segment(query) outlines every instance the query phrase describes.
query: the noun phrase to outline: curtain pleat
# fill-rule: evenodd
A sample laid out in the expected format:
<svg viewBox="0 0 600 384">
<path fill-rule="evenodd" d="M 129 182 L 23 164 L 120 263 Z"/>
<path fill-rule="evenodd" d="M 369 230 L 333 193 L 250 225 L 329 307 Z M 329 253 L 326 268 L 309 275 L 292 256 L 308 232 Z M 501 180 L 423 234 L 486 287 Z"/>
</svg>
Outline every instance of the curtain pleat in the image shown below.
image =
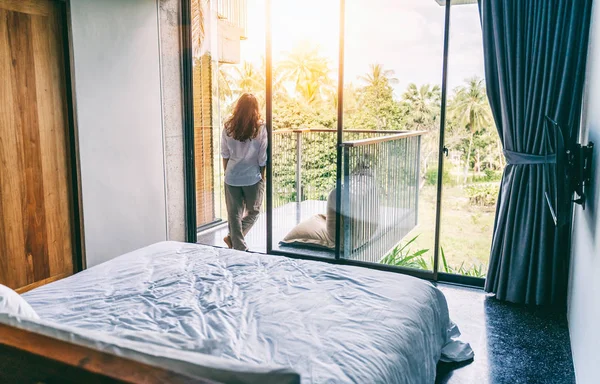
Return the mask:
<svg viewBox="0 0 600 384">
<path fill-rule="evenodd" d="M 479 0 L 483 36 L 487 93 L 503 148 L 521 154 L 544 155 L 544 120 L 547 115 L 569 130 L 568 142 L 575 143 L 579 129 L 592 0 Z M 507 164 L 504 171 L 497 205 L 489 267 L 485 289 L 496 294 L 497 299 L 520 303 L 542 305 L 563 305 L 566 297 L 569 261 L 569 241 L 570 225 L 556 228 L 544 197 L 544 167 L 554 167 L 547 164 Z M 549 186 L 557 186 L 551 171 Z"/>
</svg>

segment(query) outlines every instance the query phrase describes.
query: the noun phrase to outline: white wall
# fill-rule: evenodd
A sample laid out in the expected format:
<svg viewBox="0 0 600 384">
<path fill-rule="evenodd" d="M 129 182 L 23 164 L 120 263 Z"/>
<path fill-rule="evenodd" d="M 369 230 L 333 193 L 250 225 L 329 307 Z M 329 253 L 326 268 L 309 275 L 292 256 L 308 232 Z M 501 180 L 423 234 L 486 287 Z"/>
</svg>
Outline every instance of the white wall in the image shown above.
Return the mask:
<svg viewBox="0 0 600 384">
<path fill-rule="evenodd" d="M 600 38 L 600 7 L 593 6 L 590 48 L 588 60 L 586 92 L 584 100 L 583 127 L 581 137 L 582 144 L 591 141 L 596 145 L 592 169 L 593 177 L 585 211 L 578 207 L 575 213 L 571 262 L 568 315 L 571 343 L 577 383 L 582 384 L 598 384 L 598 367 L 600 367 L 600 205 L 600 107 Z"/>
<path fill-rule="evenodd" d="M 71 0 L 71 9 L 76 96 L 76 108 L 81 166 L 82 194 L 87 264 L 92 266 L 124 253 L 167 238 L 164 167 L 158 15 L 156 0 Z"/>
</svg>

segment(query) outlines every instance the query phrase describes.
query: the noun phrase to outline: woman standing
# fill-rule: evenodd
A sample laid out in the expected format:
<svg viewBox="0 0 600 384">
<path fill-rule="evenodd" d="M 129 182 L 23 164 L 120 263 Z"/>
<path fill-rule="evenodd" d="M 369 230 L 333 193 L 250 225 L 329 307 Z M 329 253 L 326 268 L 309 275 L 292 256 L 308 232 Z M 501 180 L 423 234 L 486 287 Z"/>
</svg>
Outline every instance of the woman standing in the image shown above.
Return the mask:
<svg viewBox="0 0 600 384">
<path fill-rule="evenodd" d="M 267 150 L 268 138 L 266 129 L 260 117 L 259 106 L 258 102 L 254 95 L 245 93 L 239 99 L 236 104 L 232 115 L 227 119 L 222 133 L 221 146 L 221 154 L 225 171 L 225 198 L 228 214 L 229 234 L 223 239 L 228 247 L 244 251 L 248 250 L 245 237 L 258 218 L 263 199 L 265 187 L 264 175 L 267 158 Z"/>
</svg>

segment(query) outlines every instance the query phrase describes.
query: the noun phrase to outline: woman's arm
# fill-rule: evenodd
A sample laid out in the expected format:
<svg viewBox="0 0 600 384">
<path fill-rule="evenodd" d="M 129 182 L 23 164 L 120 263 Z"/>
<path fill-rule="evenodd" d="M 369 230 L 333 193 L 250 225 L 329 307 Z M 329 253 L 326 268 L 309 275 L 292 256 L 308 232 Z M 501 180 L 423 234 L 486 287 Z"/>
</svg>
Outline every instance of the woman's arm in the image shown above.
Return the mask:
<svg viewBox="0 0 600 384">
<path fill-rule="evenodd" d="M 229 159 L 230 155 L 229 146 L 228 148 L 227 141 L 227 137 L 226 130 L 227 129 L 223 128 L 221 138 L 221 155 L 224 160 Z M 224 163 L 223 162 L 224 166 L 226 165 L 225 161 Z"/>
<path fill-rule="evenodd" d="M 226 138 L 227 140 L 227 136 L 225 128 L 223 128 L 221 139 L 221 153 L 223 164 L 223 170 L 226 171 L 227 165 L 229 160 L 230 154 L 229 147 L 228 149 Z"/>
<path fill-rule="evenodd" d="M 268 136 L 264 125 L 261 130 L 260 141 L 260 147 L 258 157 L 258 161 L 260 169 L 261 176 L 264 181 L 265 177 L 265 171 L 267 160 L 267 156 Z"/>
</svg>

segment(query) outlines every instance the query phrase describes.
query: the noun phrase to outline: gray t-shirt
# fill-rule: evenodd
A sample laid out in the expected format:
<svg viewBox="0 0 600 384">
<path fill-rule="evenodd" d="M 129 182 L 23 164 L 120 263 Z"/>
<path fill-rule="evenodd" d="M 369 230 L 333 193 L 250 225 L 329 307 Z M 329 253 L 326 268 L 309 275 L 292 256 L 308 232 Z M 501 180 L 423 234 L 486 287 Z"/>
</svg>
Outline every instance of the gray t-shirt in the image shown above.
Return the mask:
<svg viewBox="0 0 600 384">
<path fill-rule="evenodd" d="M 224 128 L 222 132 L 221 143 L 221 156 L 225 159 L 229 159 L 225 175 L 225 183 L 231 186 L 247 186 L 256 184 L 261 180 L 260 167 L 266 166 L 268 137 L 266 129 L 263 124 L 259 129 L 258 137 L 242 142 L 234 139 L 228 136 Z"/>
</svg>

